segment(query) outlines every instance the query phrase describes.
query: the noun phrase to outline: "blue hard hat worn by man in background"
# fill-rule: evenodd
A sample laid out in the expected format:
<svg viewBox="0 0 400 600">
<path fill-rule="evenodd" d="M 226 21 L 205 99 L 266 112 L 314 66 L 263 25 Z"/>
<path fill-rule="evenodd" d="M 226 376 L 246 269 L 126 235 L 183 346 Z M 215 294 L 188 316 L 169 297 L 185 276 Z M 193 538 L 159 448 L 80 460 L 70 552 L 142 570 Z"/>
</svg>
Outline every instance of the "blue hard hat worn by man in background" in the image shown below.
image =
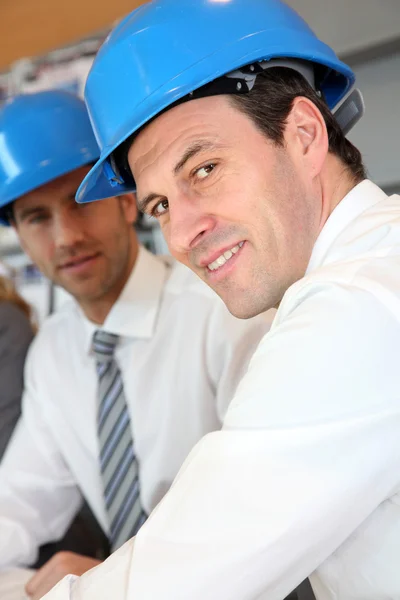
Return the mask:
<svg viewBox="0 0 400 600">
<path fill-rule="evenodd" d="M 309 577 L 318 600 L 376 600 L 400 597 L 400 400 L 400 372 L 398 362 L 400 343 L 400 197 L 389 197 L 366 177 L 360 153 L 344 136 L 362 112 L 359 94 L 353 93 L 354 75 L 290 8 L 278 0 L 155 0 L 137 9 L 118 25 L 100 50 L 88 78 L 85 97 L 102 155 L 78 190 L 77 200 L 85 202 L 136 189 L 138 206 L 158 219 L 172 254 L 210 284 L 236 316 L 249 317 L 275 305 L 279 308 L 271 330 L 262 340 L 229 407 L 222 431 L 206 436 L 191 452 L 171 489 L 133 541 L 116 552 L 105 565 L 80 579 L 67 578 L 45 600 L 280 600 L 304 578 Z"/>
<path fill-rule="evenodd" d="M 3 221 L 12 223 L 28 256 L 52 282 L 64 288 L 73 298 L 42 323 L 32 346 L 26 364 L 22 416 L 0 466 L 0 570 L 35 564 L 39 547 L 61 540 L 85 498 L 113 552 L 134 535 L 166 492 L 191 448 L 206 434 L 220 428 L 229 403 L 255 349 L 270 324 L 264 315 L 246 322 L 233 317 L 222 302 L 203 282 L 170 257 L 155 256 L 140 245 L 133 224 L 138 213 L 134 196 L 128 194 L 81 206 L 74 201 L 78 186 L 99 154 L 84 102 L 66 92 L 50 91 L 14 98 L 0 108 L 0 201 Z M 25 587 L 30 600 L 38 600 L 69 572 L 79 576 L 101 561 L 83 555 L 88 551 L 80 542 L 72 552 L 57 552 L 31 579 Z"/>
<path fill-rule="evenodd" d="M 13 201 L 34 189 L 69 172 L 96 161 L 99 156 L 99 150 L 84 105 L 80 99 L 71 94 L 59 91 L 47 91 L 36 94 L 19 96 L 7 100 L 1 109 L 0 118 L 1 141 L 0 149 L 0 223 L 7 224 Z M 32 150 L 32 141 L 27 143 L 27 138 L 40 130 L 40 136 L 34 136 L 34 154 Z M 30 119 L 33 112 L 35 116 L 34 132 Z M 63 144 L 55 144 L 56 137 L 63 140 Z"/>
</svg>

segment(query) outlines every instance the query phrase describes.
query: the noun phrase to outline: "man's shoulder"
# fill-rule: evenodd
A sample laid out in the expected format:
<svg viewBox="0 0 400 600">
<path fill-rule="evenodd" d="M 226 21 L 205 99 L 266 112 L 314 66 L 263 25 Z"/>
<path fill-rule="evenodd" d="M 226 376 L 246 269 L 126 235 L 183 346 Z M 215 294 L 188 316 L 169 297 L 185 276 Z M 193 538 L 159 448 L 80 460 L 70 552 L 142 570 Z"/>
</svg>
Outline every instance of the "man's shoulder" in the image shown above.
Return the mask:
<svg viewBox="0 0 400 600">
<path fill-rule="evenodd" d="M 37 334 L 35 337 L 34 347 L 43 349 L 44 346 L 48 345 L 50 341 L 54 341 L 69 333 L 79 318 L 77 307 L 72 300 L 67 300 L 57 311 L 45 318 L 43 322 L 41 323 Z"/>
<path fill-rule="evenodd" d="M 332 296 L 334 290 L 346 290 L 353 293 L 363 291 L 370 294 L 385 303 L 390 296 L 393 305 L 399 304 L 398 313 L 400 317 L 400 196 L 394 195 L 383 200 L 366 210 L 349 223 L 331 244 L 319 266 L 313 268 L 301 279 L 292 285 L 284 296 L 283 304 L 295 306 L 308 298 L 318 295 L 328 301 Z"/>
<path fill-rule="evenodd" d="M 330 306 L 331 314 L 344 319 L 355 310 L 362 313 L 364 308 L 369 309 L 364 311 L 366 318 L 378 318 L 377 306 L 389 313 L 400 323 L 400 244 L 397 249 L 380 252 L 371 251 L 329 264 L 325 264 L 293 284 L 286 293 L 279 308 L 277 323 L 281 321 L 282 317 L 287 316 L 300 307 L 306 309 L 312 304 L 314 312 L 316 306 Z"/>
</svg>

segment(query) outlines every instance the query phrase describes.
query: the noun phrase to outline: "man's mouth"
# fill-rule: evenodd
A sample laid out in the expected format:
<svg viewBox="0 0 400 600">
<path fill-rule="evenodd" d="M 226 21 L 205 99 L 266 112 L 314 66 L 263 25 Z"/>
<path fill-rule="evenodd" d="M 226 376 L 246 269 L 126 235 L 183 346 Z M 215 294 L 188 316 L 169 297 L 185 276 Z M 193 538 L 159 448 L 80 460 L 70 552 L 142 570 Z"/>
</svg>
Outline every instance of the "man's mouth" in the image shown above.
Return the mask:
<svg viewBox="0 0 400 600">
<path fill-rule="evenodd" d="M 244 242 L 243 240 L 236 245 L 220 254 L 217 258 L 208 264 L 207 263 L 207 268 L 211 271 L 216 271 L 227 263 L 240 249 L 243 246 Z"/>
<path fill-rule="evenodd" d="M 79 268 L 87 266 L 99 256 L 99 253 L 89 255 L 79 256 L 70 259 L 59 265 L 58 270 L 78 270 Z"/>
</svg>

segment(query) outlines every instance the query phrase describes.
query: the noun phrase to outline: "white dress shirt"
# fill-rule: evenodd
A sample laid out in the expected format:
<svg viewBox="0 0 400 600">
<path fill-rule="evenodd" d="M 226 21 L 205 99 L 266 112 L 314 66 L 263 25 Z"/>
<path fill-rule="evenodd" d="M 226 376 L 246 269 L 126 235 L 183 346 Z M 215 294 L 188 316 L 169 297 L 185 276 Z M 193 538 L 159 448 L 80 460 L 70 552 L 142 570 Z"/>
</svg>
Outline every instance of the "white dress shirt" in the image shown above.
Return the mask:
<svg viewBox="0 0 400 600">
<path fill-rule="evenodd" d="M 209 434 L 192 450 L 171 489 L 134 540 L 127 543 L 103 565 L 79 579 L 67 578 L 46 596 L 46 600 L 240 600 L 280 600 L 309 574 L 318 600 L 399 600 L 400 592 L 400 196 L 388 197 L 370 181 L 363 181 L 348 194 L 331 215 L 317 240 L 306 275 L 286 292 L 270 332 L 263 339 L 227 413 L 222 431 Z"/>
<path fill-rule="evenodd" d="M 269 325 L 266 319 L 258 318 L 248 322 L 234 318 L 215 294 L 188 269 L 165 258 L 155 257 L 141 248 L 134 270 L 121 295 L 106 319 L 103 330 L 122 336 L 115 355 L 122 373 L 126 399 L 130 412 L 136 453 L 140 466 L 141 503 L 148 514 L 166 493 L 184 460 L 197 441 L 208 432 L 219 429 L 229 402 L 255 348 Z M 98 461 L 99 450 L 96 424 L 98 379 L 91 349 L 92 336 L 97 327 L 85 318 L 75 302 L 71 301 L 45 323 L 34 342 L 26 366 L 23 414 L 0 469 L 0 567 L 28 564 L 35 559 L 38 546 L 62 536 L 79 508 L 83 494 L 106 534 L 108 526 Z"/>
</svg>

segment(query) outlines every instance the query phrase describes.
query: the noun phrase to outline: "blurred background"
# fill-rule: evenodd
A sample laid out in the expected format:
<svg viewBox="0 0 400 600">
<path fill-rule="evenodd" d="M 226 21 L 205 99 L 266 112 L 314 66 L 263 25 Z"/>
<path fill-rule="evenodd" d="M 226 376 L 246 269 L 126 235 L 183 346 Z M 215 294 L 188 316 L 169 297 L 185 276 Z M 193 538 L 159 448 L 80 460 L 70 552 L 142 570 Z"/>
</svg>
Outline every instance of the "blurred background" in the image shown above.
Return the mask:
<svg viewBox="0 0 400 600">
<path fill-rule="evenodd" d="M 363 92 L 366 105 L 366 115 L 348 136 L 362 152 L 371 178 L 389 193 L 400 192 L 400 0 L 289 0 L 289 4 L 299 12 L 325 42 L 333 46 L 339 56 L 355 70 L 359 89 Z M 112 27 L 120 18 L 142 3 L 137 0 L 71 0 L 64 2 L 53 0 L 0 0 L 0 102 L 13 93 L 35 91 L 52 87 L 60 87 L 83 95 L 85 80 L 96 52 Z M 40 275 L 21 250 L 13 230 L 0 226 L 0 269 L 11 274 L 20 293 L 33 305 L 39 322 L 65 300 L 66 293 L 55 289 Z M 165 252 L 166 248 L 156 224 L 141 219 L 137 226 L 142 241 L 154 252 Z"/>
</svg>

